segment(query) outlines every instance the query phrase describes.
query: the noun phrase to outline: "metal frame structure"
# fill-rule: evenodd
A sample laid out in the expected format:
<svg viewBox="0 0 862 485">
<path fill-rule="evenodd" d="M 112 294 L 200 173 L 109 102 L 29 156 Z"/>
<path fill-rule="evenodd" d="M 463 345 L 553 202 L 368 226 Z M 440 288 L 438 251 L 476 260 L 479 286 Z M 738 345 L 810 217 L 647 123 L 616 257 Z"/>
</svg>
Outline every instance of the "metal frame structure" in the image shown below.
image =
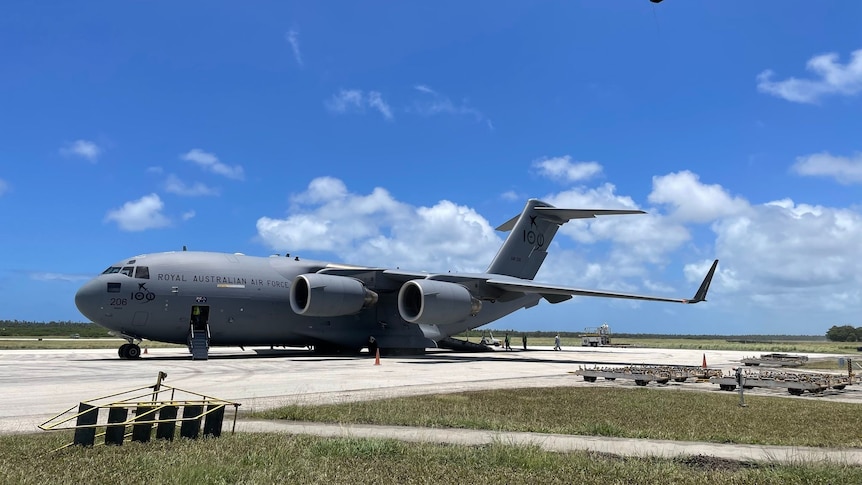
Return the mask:
<svg viewBox="0 0 862 485">
<path fill-rule="evenodd" d="M 241 404 L 162 384 L 162 380 L 168 376 L 163 372 L 159 372 L 156 385 L 137 388 L 84 401 L 60 413 L 38 426 L 43 431 L 75 430 L 73 443 L 65 445 L 57 450 L 76 445 L 94 446 L 97 438 L 104 438 L 104 444 L 122 445 L 124 439 L 129 438 L 133 441 L 146 442 L 151 439 L 154 425 L 156 426 L 156 438 L 172 440 L 176 433 L 176 425 L 180 422 L 180 436 L 192 439 L 199 438 L 203 419 L 203 437 L 217 437 L 221 435 L 225 410 L 229 405 L 234 408 L 231 432 L 235 432 L 238 409 Z M 100 413 L 104 408 L 108 413 Z M 129 418 L 130 410 L 134 411 Z"/>
<path fill-rule="evenodd" d="M 625 379 L 633 379 L 637 385 L 643 386 L 652 381 L 662 384 L 666 384 L 671 380 L 678 382 L 685 382 L 689 377 L 701 380 L 710 378 L 717 375 L 721 375 L 721 369 L 712 369 L 694 366 L 646 365 L 631 365 L 622 367 L 603 367 L 595 366 L 591 368 L 582 367 L 573 374 L 582 376 L 586 382 L 595 382 L 600 376 L 606 380 Z"/>
</svg>

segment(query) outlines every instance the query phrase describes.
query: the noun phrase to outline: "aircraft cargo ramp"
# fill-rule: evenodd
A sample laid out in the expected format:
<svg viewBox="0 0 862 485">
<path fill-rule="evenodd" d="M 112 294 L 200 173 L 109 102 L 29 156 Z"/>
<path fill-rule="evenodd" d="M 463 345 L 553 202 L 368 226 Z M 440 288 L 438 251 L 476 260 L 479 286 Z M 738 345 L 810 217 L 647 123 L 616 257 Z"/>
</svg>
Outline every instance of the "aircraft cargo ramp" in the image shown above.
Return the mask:
<svg viewBox="0 0 862 485">
<path fill-rule="evenodd" d="M 487 352 L 494 350 L 484 344 L 476 343 L 454 338 L 448 337 L 437 342 L 438 348 L 447 349 L 460 352 Z"/>
</svg>

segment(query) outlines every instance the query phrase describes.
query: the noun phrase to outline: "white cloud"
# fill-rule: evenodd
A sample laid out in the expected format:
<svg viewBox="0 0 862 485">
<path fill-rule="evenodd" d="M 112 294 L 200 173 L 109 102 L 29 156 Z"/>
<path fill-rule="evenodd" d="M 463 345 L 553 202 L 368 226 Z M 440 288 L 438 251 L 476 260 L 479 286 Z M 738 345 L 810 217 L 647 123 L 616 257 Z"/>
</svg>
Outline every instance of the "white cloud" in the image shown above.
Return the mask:
<svg viewBox="0 0 862 485">
<path fill-rule="evenodd" d="M 158 195 L 153 193 L 145 196 L 137 200 L 126 202 L 122 207 L 109 211 L 104 220 L 116 222 L 121 230 L 128 231 L 141 231 L 149 229 L 165 227 L 170 225 L 170 221 L 162 212 L 164 204 Z"/>
<path fill-rule="evenodd" d="M 381 93 L 376 91 L 370 91 L 366 94 L 362 90 L 354 89 L 341 89 L 330 98 L 324 102 L 325 107 L 331 112 L 336 114 L 355 113 L 363 113 L 368 106 L 377 111 L 387 120 L 392 120 L 394 116 L 391 108 L 384 100 Z"/>
<path fill-rule="evenodd" d="M 420 99 L 415 100 L 409 111 L 424 116 L 432 116 L 442 114 L 467 116 L 473 118 L 478 122 L 485 122 L 489 129 L 493 130 L 493 125 L 490 119 L 482 112 L 470 106 L 466 99 L 459 104 L 457 104 L 451 101 L 448 97 L 425 85 L 414 85 L 414 89 L 423 94 Z"/>
<path fill-rule="evenodd" d="M 832 177 L 842 184 L 862 183 L 862 153 L 857 153 L 851 157 L 834 156 L 826 152 L 798 157 L 795 164 L 790 169 L 800 175 L 809 176 L 819 176 Z"/>
<path fill-rule="evenodd" d="M 341 89 L 338 93 L 334 94 L 330 99 L 325 102 L 325 106 L 332 112 L 340 114 L 355 110 L 361 110 L 363 106 L 363 93 L 361 90 L 351 89 Z"/>
<path fill-rule="evenodd" d="M 298 195 L 293 197 L 293 200 L 300 203 L 316 204 L 345 198 L 348 194 L 346 186 L 341 180 L 333 177 L 320 177 L 311 181 L 306 191 Z"/>
<path fill-rule="evenodd" d="M 772 81 L 773 71 L 765 70 L 757 76 L 758 90 L 793 102 L 806 103 L 817 103 L 821 97 L 829 95 L 844 95 L 851 96 L 862 92 L 862 49 L 852 52 L 850 61 L 844 66 L 838 60 L 838 54 L 830 53 L 819 55 L 812 58 L 806 63 L 806 68 L 817 76 L 817 79 L 799 79 L 791 77 L 783 81 Z"/>
<path fill-rule="evenodd" d="M 602 166 L 596 162 L 572 162 L 571 156 L 568 155 L 560 157 L 541 159 L 533 162 L 533 167 L 538 170 L 541 175 L 550 179 L 566 182 L 574 182 L 588 179 L 602 172 Z"/>
<path fill-rule="evenodd" d="M 95 163 L 103 150 L 95 143 L 87 140 L 79 139 L 61 148 L 60 151 L 61 155 L 68 156 L 74 156 L 84 158 L 91 162 Z"/>
<path fill-rule="evenodd" d="M 748 202 L 738 197 L 732 197 L 718 184 L 708 185 L 701 183 L 697 175 L 687 170 L 662 176 L 653 176 L 653 189 L 647 199 L 652 203 L 669 205 L 673 207 L 673 216 L 681 221 L 692 222 L 710 222 L 720 217 L 744 212 L 749 206 Z"/>
<path fill-rule="evenodd" d="M 183 160 L 192 162 L 209 171 L 232 179 L 241 180 L 245 177 L 243 167 L 239 165 L 231 166 L 223 163 L 212 153 L 204 152 L 203 150 L 195 148 L 180 157 Z"/>
<path fill-rule="evenodd" d="M 167 192 L 189 197 L 204 196 L 215 196 L 219 195 L 219 191 L 200 182 L 197 182 L 191 185 L 188 185 L 173 174 L 170 174 L 164 183 L 164 190 Z"/>
<path fill-rule="evenodd" d="M 257 221 L 258 235 L 271 249 L 293 253 L 300 251 L 326 251 L 334 253 L 340 260 L 351 263 L 400 267 L 406 269 L 437 271 L 480 271 L 486 268 L 502 241 L 489 223 L 472 209 L 443 200 L 430 207 L 415 207 L 395 200 L 385 189 L 375 188 L 368 196 L 348 192 L 342 181 L 329 177 L 312 180 L 307 191 L 292 198 L 298 204 L 285 219 L 262 217 Z"/>
<path fill-rule="evenodd" d="M 43 272 L 35 272 L 30 274 L 31 279 L 39 281 L 52 281 L 75 282 L 79 282 L 88 280 L 92 278 L 92 275 L 67 274 L 63 273 Z"/>
<path fill-rule="evenodd" d="M 188 212 L 183 213 L 181 217 L 183 221 L 186 221 L 191 219 L 195 217 L 197 213 L 193 210 L 186 211 Z"/>
<path fill-rule="evenodd" d="M 788 306 L 801 310 L 814 307 L 833 307 L 840 302 L 833 297 L 837 294 L 851 295 L 843 302 L 855 301 L 858 306 L 862 301 L 862 246 L 858 243 L 862 238 L 862 214 L 853 210 L 796 203 L 788 198 L 755 206 L 748 212 L 724 218 L 712 226 L 716 236 L 715 246 L 727 274 L 731 275 L 731 287 L 744 297 L 761 305 L 777 307 Z"/>
<path fill-rule="evenodd" d="M 521 196 L 516 192 L 511 190 L 503 193 L 499 196 L 504 200 L 509 201 L 518 201 L 523 199 L 525 198 Z"/>
<path fill-rule="evenodd" d="M 146 172 L 151 174 L 155 174 L 159 175 L 164 173 L 164 169 L 162 167 L 158 166 L 149 166 L 151 167 L 147 167 Z"/>
<path fill-rule="evenodd" d="M 651 208 L 648 215 L 610 216 L 570 222 L 559 231 L 579 243 L 575 250 L 555 248 L 539 275 L 541 280 L 566 282 L 578 286 L 634 291 L 673 287 L 663 281 L 662 269 L 672 264 L 684 264 L 683 271 L 686 282 L 698 284 L 715 257 L 721 260 L 712 288 L 710 310 L 724 311 L 752 324 L 773 325 L 769 320 L 793 308 L 796 329 L 821 323 L 826 311 L 834 315 L 859 314 L 862 308 L 862 214 L 858 210 L 799 203 L 786 199 L 753 205 L 741 198 L 731 196 L 721 186 L 701 183 L 697 174 L 680 172 L 655 177 L 650 201 L 666 205 L 671 214 L 665 215 L 661 209 Z M 613 185 L 606 184 L 593 188 L 578 188 L 547 196 L 545 200 L 559 207 L 586 208 L 639 208 L 632 198 L 617 194 Z M 687 226 L 711 221 L 712 239 L 699 232 L 697 239 Z M 658 294 L 689 296 L 678 292 L 662 291 Z M 685 286 L 681 292 L 693 290 Z"/>
<path fill-rule="evenodd" d="M 378 92 L 374 91 L 370 91 L 367 97 L 367 101 L 369 106 L 379 111 L 383 115 L 385 119 L 389 120 L 393 119 L 393 115 L 391 109 L 387 103 L 382 99 L 382 95 Z"/>
<path fill-rule="evenodd" d="M 292 29 L 284 36 L 290 45 L 295 59 L 297 63 L 300 67 L 303 67 L 303 61 L 300 49 L 299 42 L 299 32 Z"/>
<path fill-rule="evenodd" d="M 9 188 L 9 184 L 4 180 L 0 178 L 0 196 L 1 196 L 7 192 Z"/>
<path fill-rule="evenodd" d="M 667 262 L 670 253 L 691 239 L 691 235 L 684 225 L 660 214 L 648 210 L 647 214 L 600 216 L 594 219 L 574 220 L 563 226 L 560 231 L 580 244 L 591 245 L 609 244 L 604 252 L 609 259 L 601 263 L 612 268 L 613 273 L 623 276 L 646 275 L 645 263 L 662 264 Z M 579 187 L 545 197 L 546 201 L 560 208 L 641 210 L 631 197 L 616 194 L 616 187 L 608 182 L 596 188 Z"/>
</svg>

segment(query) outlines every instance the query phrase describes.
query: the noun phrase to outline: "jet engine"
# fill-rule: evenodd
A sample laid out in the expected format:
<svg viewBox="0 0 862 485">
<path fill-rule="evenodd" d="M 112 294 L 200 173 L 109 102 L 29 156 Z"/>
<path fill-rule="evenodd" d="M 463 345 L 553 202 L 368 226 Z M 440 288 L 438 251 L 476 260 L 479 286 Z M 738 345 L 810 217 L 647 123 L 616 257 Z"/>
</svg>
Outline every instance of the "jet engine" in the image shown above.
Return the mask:
<svg viewBox="0 0 862 485">
<path fill-rule="evenodd" d="M 354 314 L 369 306 L 374 305 L 377 301 L 378 295 L 365 287 L 361 281 L 348 277 L 320 274 L 304 274 L 296 277 L 291 285 L 290 294 L 290 303 L 293 311 L 300 315 L 315 317 L 330 317 Z"/>
<path fill-rule="evenodd" d="M 406 322 L 421 324 L 445 324 L 457 322 L 478 313 L 481 309 L 481 301 L 473 297 L 469 291 L 464 286 L 454 283 L 423 279 L 407 281 L 401 288 L 398 295 L 398 307 L 400 315 Z"/>
</svg>

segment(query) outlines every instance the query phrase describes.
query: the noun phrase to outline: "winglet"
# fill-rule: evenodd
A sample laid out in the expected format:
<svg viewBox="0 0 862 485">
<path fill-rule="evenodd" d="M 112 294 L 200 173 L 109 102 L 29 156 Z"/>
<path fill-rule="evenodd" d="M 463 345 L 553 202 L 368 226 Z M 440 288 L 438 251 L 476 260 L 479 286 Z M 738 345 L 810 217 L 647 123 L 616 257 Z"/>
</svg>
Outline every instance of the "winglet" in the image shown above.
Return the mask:
<svg viewBox="0 0 862 485">
<path fill-rule="evenodd" d="M 706 301 L 706 297 L 719 260 L 717 258 L 712 265 L 695 295 L 692 299 L 684 301 L 685 303 L 690 304 L 698 303 L 704 301 Z"/>
</svg>

